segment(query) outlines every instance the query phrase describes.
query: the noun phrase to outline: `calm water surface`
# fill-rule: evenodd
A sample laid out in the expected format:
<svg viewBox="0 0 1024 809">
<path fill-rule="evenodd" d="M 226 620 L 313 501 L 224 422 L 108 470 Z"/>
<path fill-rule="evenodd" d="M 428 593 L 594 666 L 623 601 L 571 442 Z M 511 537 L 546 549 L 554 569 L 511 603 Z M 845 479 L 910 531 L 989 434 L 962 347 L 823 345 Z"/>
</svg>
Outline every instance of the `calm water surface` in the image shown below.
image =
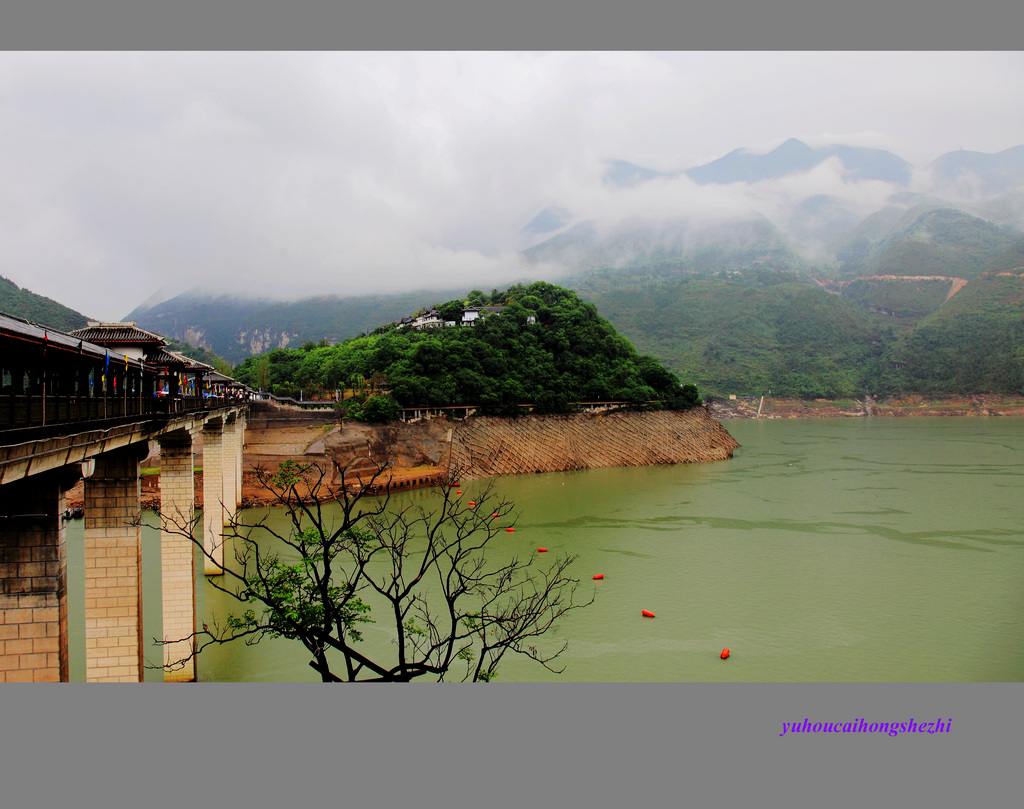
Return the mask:
<svg viewBox="0 0 1024 809">
<path fill-rule="evenodd" d="M 597 470 L 516 477 L 499 480 L 499 493 L 517 503 L 517 532 L 497 537 L 499 547 L 525 556 L 540 546 L 580 556 L 574 570 L 596 602 L 566 617 L 560 636 L 571 641 L 559 676 L 526 659 L 506 659 L 499 673 L 501 681 L 1022 681 L 1024 671 L 1024 418 L 924 419 L 728 420 L 726 426 L 742 445 L 730 461 L 690 466 Z M 237 644 L 205 651 L 199 661 L 200 679 L 210 681 L 316 681 L 299 644 L 267 640 L 252 648 Z M 84 679 L 81 520 L 68 527 L 73 680 Z M 159 534 L 144 532 L 145 637 L 159 636 Z M 204 621 L 231 611 L 234 604 L 207 585 L 198 594 Z M 366 646 L 380 648 L 391 642 L 386 630 L 370 626 Z M 430 504 L 432 496 L 426 491 L 403 495 Z M 462 488 L 470 499 L 483 482 Z M 724 646 L 732 651 L 729 661 L 718 657 Z M 155 647 L 146 653 L 156 662 L 161 656 Z M 643 609 L 657 613 L 653 620 L 641 617 Z"/>
</svg>

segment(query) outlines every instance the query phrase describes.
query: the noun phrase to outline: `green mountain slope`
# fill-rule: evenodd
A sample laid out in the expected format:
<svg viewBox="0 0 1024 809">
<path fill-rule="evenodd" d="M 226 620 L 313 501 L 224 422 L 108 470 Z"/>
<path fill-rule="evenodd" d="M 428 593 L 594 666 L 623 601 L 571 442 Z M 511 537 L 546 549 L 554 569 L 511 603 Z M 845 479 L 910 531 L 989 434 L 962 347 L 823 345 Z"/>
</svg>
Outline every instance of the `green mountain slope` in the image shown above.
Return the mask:
<svg viewBox="0 0 1024 809">
<path fill-rule="evenodd" d="M 877 326 L 901 333 L 915 326 L 921 319 L 937 311 L 944 303 L 957 282 L 942 278 L 921 278 L 910 276 L 897 277 L 873 277 L 856 279 L 841 285 L 841 298 L 856 308 L 867 312 Z"/>
<path fill-rule="evenodd" d="M 1006 250 L 1001 254 L 990 261 L 986 268 L 988 272 L 1011 271 L 1019 272 L 1024 271 L 1024 239 L 1021 239 Z"/>
<path fill-rule="evenodd" d="M 18 287 L 15 283 L 0 275 L 0 312 L 22 318 L 61 331 L 69 331 L 86 326 L 89 319 L 84 315 L 51 299 Z"/>
<path fill-rule="evenodd" d="M 655 355 L 682 379 L 713 395 L 753 395 L 771 392 L 775 395 L 836 398 L 862 394 L 866 379 L 882 352 L 881 335 L 865 314 L 813 284 L 799 280 L 791 274 L 760 270 L 719 278 L 664 279 L 633 289 L 592 286 L 584 293 L 640 350 Z"/>
<path fill-rule="evenodd" d="M 949 208 L 911 209 L 900 221 L 889 236 L 881 242 L 871 257 L 865 262 L 861 275 L 934 275 L 973 278 L 981 274 L 989 262 L 1010 248 L 1021 235 L 1013 229 L 999 227 L 983 219 Z"/>
<path fill-rule="evenodd" d="M 1017 274 L 989 273 L 971 281 L 947 303 L 898 340 L 887 353 L 887 363 L 878 380 L 878 388 L 885 392 L 930 394 L 1019 393 L 1024 390 L 1024 270 L 1019 268 Z"/>
</svg>

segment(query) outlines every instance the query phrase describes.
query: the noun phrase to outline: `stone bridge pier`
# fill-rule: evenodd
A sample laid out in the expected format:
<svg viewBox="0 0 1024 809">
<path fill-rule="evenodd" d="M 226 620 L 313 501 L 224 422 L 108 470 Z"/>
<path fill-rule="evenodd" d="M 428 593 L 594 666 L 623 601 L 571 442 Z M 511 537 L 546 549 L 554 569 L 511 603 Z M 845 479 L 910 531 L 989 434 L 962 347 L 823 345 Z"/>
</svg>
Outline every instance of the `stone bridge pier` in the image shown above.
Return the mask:
<svg viewBox="0 0 1024 809">
<path fill-rule="evenodd" d="M 115 441 L 105 436 L 70 450 L 75 438 L 47 439 L 0 454 L 0 681 L 68 681 L 69 675 L 65 497 L 68 490 L 85 477 L 84 599 L 86 681 L 142 681 L 144 673 L 142 622 L 140 463 L 147 457 L 151 438 L 160 446 L 162 529 L 160 533 L 164 659 L 166 681 L 192 681 L 197 674 L 191 654 L 196 621 L 195 549 L 188 532 L 198 527 L 194 505 L 194 460 L 197 439 L 203 448 L 203 544 L 216 561 L 205 560 L 206 574 L 223 574 L 224 525 L 230 525 L 240 502 L 244 413 L 239 409 L 177 420 L 154 432 L 136 430 Z"/>
<path fill-rule="evenodd" d="M 0 486 L 0 682 L 46 682 L 67 681 L 69 673 L 67 609 L 66 537 L 64 526 L 65 495 L 81 476 L 80 469 L 65 467 Z"/>
</svg>

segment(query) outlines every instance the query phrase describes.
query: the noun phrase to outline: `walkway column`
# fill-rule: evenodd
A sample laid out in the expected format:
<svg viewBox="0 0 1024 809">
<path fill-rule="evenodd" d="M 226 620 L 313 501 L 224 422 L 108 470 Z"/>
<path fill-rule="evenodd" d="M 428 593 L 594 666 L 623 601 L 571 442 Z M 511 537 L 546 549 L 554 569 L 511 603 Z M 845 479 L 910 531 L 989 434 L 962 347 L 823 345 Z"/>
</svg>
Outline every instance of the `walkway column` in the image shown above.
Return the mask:
<svg viewBox="0 0 1024 809">
<path fill-rule="evenodd" d="M 223 435 L 223 485 L 224 525 L 228 526 L 236 519 L 238 500 L 236 483 L 239 465 L 238 458 L 240 447 L 237 417 L 233 414 L 225 419 Z"/>
<path fill-rule="evenodd" d="M 242 488 L 244 467 L 243 462 L 244 438 L 246 423 L 244 414 L 239 413 L 236 419 L 236 442 L 237 446 L 235 454 L 236 468 L 236 482 L 235 493 L 236 497 L 235 501 L 236 505 L 240 506 L 242 501 Z"/>
<path fill-rule="evenodd" d="M 204 571 L 205 575 L 223 575 L 223 527 L 226 521 L 224 502 L 224 424 L 222 418 L 213 418 L 203 426 L 203 519 Z"/>
<path fill-rule="evenodd" d="M 64 521 L 65 494 L 79 475 L 79 465 L 74 465 L 74 476 L 64 470 L 45 473 L 0 486 L 0 682 L 56 682 L 69 680 L 66 550 Z"/>
<path fill-rule="evenodd" d="M 164 674 L 165 681 L 190 682 L 195 680 L 194 635 L 196 624 L 195 597 L 195 548 L 189 533 L 194 530 L 194 471 L 192 435 L 187 429 L 160 436 L 161 547 L 163 635 L 164 665 L 170 666 L 184 660 L 182 664 Z"/>
<path fill-rule="evenodd" d="M 143 647 L 142 643 L 140 493 L 139 464 L 149 452 L 147 442 L 141 442 L 96 456 L 95 472 L 85 483 L 85 602 L 86 680 L 105 682 L 139 682 L 143 680 Z"/>
</svg>

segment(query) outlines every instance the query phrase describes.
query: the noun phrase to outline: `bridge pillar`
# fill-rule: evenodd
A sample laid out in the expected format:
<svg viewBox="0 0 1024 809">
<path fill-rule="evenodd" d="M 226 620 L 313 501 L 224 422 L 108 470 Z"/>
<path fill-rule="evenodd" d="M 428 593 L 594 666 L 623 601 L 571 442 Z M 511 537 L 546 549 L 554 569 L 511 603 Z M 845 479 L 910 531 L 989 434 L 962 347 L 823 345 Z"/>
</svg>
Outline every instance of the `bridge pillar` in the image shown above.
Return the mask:
<svg viewBox="0 0 1024 809">
<path fill-rule="evenodd" d="M 203 426 L 203 520 L 204 574 L 209 575 L 223 575 L 223 527 L 227 521 L 226 509 L 225 505 L 229 499 L 225 497 L 224 471 L 225 459 L 224 421 L 220 418 L 213 418 Z"/>
<path fill-rule="evenodd" d="M 242 498 L 243 466 L 244 437 L 246 426 L 246 421 L 243 413 L 239 413 L 236 420 L 236 435 L 237 447 L 234 457 L 236 462 L 235 495 L 235 504 L 241 506 Z"/>
<path fill-rule="evenodd" d="M 225 419 L 223 435 L 223 516 L 223 526 L 229 526 L 236 518 L 239 499 L 237 489 L 238 473 L 240 464 L 239 457 L 241 448 L 239 427 L 237 417 L 233 414 Z"/>
<path fill-rule="evenodd" d="M 194 459 L 192 435 L 187 429 L 160 436 L 161 471 L 160 478 L 162 523 L 161 539 L 163 639 L 167 645 L 163 646 L 165 666 L 177 666 L 170 670 L 165 669 L 164 681 L 190 682 L 195 680 L 194 642 L 193 637 L 196 627 L 195 590 L 195 550 L 190 534 L 194 525 Z M 178 530 L 165 530 L 172 525 Z"/>
<path fill-rule="evenodd" d="M 85 483 L 85 599 L 86 681 L 143 681 L 143 647 L 142 643 L 140 493 L 139 464 L 148 453 L 147 444 L 129 445 L 97 456 L 94 474 Z"/>
<path fill-rule="evenodd" d="M 77 464 L 72 475 L 66 470 L 56 470 L 0 486 L 0 682 L 56 682 L 69 680 L 67 583 L 65 530 L 62 517 L 65 507 L 64 495 L 79 477 Z"/>
</svg>

